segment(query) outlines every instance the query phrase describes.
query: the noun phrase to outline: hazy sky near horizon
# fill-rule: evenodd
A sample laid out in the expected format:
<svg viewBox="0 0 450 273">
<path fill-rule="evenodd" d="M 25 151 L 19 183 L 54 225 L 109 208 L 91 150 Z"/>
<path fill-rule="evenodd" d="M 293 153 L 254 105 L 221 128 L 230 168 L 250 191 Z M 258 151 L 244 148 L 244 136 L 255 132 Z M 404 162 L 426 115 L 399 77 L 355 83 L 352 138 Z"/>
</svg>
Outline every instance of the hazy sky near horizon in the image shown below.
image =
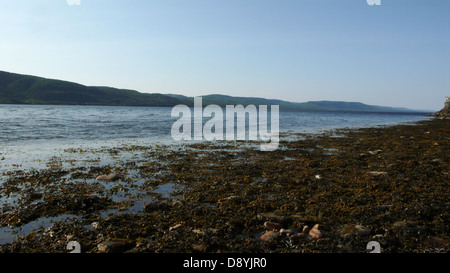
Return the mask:
<svg viewBox="0 0 450 273">
<path fill-rule="evenodd" d="M 301 102 L 315 100 L 357 101 L 369 104 L 435 110 L 442 108 L 446 96 L 450 96 L 450 0 L 381 0 L 380 6 L 369 6 L 366 0 L 81 0 L 81 5 L 69 5 L 66 0 L 0 0 L 0 70 L 77 82 L 85 85 L 106 86 L 131 89 L 151 93 L 173 93 L 191 96 L 218 94 L 272 98 Z"/>
</svg>

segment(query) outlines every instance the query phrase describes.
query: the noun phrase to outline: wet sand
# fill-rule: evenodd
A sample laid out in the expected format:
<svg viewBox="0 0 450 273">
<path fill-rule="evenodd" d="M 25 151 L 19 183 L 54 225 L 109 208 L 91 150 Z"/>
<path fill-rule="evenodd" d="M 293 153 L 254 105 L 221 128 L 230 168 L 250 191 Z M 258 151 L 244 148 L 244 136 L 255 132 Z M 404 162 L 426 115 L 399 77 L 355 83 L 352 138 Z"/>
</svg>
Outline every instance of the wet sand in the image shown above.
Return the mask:
<svg viewBox="0 0 450 273">
<path fill-rule="evenodd" d="M 449 168 L 450 127 L 449 120 L 434 119 L 413 124 L 357 129 L 344 129 L 318 135 L 289 133 L 281 136 L 279 150 L 272 152 L 260 152 L 258 143 L 237 142 L 203 143 L 169 146 L 127 145 L 102 149 L 66 149 L 63 157 L 56 156 L 39 168 L 3 171 L 0 187 L 0 252 L 66 252 L 67 243 L 74 240 L 80 244 L 82 252 L 121 252 L 180 253 L 197 252 L 220 253 L 319 253 L 367 252 L 367 244 L 372 241 L 379 242 L 382 252 L 390 253 L 405 252 L 448 252 L 450 239 L 450 205 Z M 97 176 L 117 174 L 117 179 L 96 180 Z"/>
</svg>

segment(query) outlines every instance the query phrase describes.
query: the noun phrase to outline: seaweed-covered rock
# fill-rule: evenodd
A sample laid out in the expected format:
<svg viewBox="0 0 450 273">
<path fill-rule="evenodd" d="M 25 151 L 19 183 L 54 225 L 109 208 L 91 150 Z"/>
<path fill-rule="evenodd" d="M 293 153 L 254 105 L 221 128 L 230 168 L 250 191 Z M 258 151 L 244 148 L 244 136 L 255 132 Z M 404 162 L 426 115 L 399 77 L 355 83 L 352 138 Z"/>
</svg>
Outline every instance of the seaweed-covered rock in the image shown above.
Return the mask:
<svg viewBox="0 0 450 273">
<path fill-rule="evenodd" d="M 431 116 L 440 117 L 446 119 L 450 119 L 450 96 L 447 96 L 446 99 L 446 101 L 443 108 L 439 111 L 435 113 L 429 115 Z"/>
</svg>

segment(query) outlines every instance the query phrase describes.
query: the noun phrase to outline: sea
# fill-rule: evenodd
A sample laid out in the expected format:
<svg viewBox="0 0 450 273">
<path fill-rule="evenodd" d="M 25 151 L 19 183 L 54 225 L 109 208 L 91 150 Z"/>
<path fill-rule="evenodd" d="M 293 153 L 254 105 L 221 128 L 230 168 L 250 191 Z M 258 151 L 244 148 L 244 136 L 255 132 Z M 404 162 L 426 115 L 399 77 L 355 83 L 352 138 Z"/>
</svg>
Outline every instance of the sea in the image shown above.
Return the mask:
<svg viewBox="0 0 450 273">
<path fill-rule="evenodd" d="M 172 107 L 135 107 L 113 106 L 71 106 L 49 105 L 0 105 L 0 173 L 13 167 L 17 169 L 38 168 L 39 164 L 54 156 L 59 151 L 70 149 L 113 147 L 124 145 L 176 145 L 180 143 L 172 138 L 171 131 L 173 125 L 180 117 L 171 117 Z M 429 119 L 425 114 L 416 112 L 404 113 L 334 112 L 317 112 L 279 111 L 279 128 L 281 136 L 285 132 L 311 134 L 317 134 L 336 129 L 382 126 L 414 122 Z M 270 128 L 270 112 L 267 116 Z M 204 123 L 211 118 L 203 118 Z"/>
</svg>

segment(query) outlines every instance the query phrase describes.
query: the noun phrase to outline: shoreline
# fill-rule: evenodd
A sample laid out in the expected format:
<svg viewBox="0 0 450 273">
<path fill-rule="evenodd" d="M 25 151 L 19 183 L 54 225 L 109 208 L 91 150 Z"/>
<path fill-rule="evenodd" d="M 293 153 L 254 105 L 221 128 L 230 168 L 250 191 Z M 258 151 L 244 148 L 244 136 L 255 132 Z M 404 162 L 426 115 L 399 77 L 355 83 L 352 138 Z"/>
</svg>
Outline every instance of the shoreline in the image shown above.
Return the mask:
<svg viewBox="0 0 450 273">
<path fill-rule="evenodd" d="M 21 171 L 12 171 L 2 175 L 5 182 L 0 186 L 0 230 L 20 237 L 0 246 L 0 252 L 67 252 L 66 246 L 69 241 L 79 241 L 83 252 L 187 253 L 192 252 L 225 253 L 309 253 L 314 252 L 337 253 L 365 253 L 369 241 L 379 241 L 382 252 L 392 253 L 401 252 L 449 252 L 449 232 L 450 206 L 448 181 L 450 137 L 448 120 L 433 119 L 408 124 L 352 129 L 337 129 L 318 135 L 291 133 L 302 140 L 280 141 L 279 149 L 270 153 L 244 147 L 249 143 L 207 143 L 185 144 L 175 148 L 138 146 L 118 147 L 91 152 L 108 154 L 112 160 L 105 164 L 96 158 L 87 159 L 85 165 L 56 160 L 46 163 L 46 168 Z M 20 233 L 19 229 L 48 218 L 56 220 L 46 222 L 44 227 Z M 118 181 L 97 181 L 96 176 L 118 173 Z M 67 151 L 78 157 L 86 155 L 86 150 Z M 13 200 L 12 204 L 5 201 L 7 196 Z"/>
</svg>

